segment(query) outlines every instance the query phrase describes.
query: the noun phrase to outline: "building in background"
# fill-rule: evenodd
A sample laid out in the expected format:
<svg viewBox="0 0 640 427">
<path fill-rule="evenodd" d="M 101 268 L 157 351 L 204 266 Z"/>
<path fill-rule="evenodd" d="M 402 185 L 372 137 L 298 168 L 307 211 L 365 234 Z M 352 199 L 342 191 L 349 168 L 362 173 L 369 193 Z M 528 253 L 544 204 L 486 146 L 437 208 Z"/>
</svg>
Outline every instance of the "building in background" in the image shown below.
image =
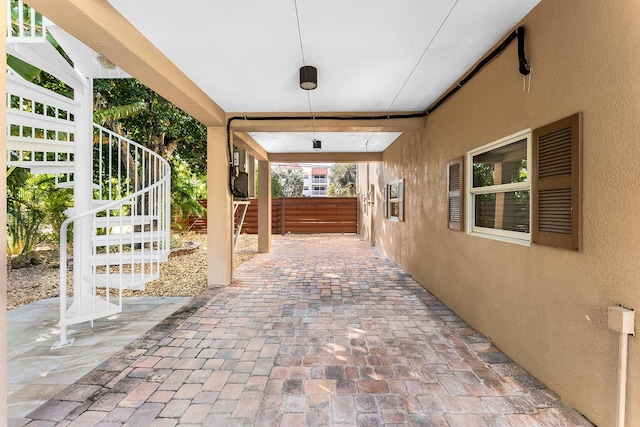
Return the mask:
<svg viewBox="0 0 640 427">
<path fill-rule="evenodd" d="M 304 181 L 304 187 L 303 194 L 308 197 L 327 197 L 328 193 L 329 181 L 329 167 L 315 167 L 311 168 L 303 168 L 305 171 L 303 175 Z"/>
<path fill-rule="evenodd" d="M 305 197 L 328 197 L 329 181 L 329 173 L 331 165 L 327 164 L 298 164 L 280 163 L 282 164 L 272 163 L 272 170 L 283 170 L 292 169 L 301 171 L 304 184 L 302 194 Z"/>
</svg>

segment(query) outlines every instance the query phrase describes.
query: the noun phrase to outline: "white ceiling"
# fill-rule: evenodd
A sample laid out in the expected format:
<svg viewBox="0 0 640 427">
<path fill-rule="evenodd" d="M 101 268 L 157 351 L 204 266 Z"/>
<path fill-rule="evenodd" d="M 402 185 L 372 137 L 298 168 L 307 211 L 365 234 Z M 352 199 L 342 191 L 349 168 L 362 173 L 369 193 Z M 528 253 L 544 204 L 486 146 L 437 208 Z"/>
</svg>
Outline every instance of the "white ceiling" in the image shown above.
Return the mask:
<svg viewBox="0 0 640 427">
<path fill-rule="evenodd" d="M 317 132 L 313 133 L 305 132 L 250 132 L 249 135 L 256 140 L 260 140 L 261 145 L 270 147 L 269 153 L 310 153 L 314 152 L 312 143 L 313 139 L 320 140 L 323 152 L 346 153 L 351 152 L 382 152 L 402 133 L 398 132 L 350 132 L 346 133 L 326 132 Z"/>
<path fill-rule="evenodd" d="M 501 40 L 540 0 L 401 0 L 214 0 L 107 0 L 227 112 L 268 113 L 272 112 L 321 113 L 423 111 L 435 101 L 496 43 Z M 318 67 L 318 89 L 311 91 L 301 90 L 298 84 L 299 68 L 305 64 Z M 251 135 L 268 151 L 279 150 L 292 144 L 298 145 L 293 134 L 279 145 L 272 145 L 278 135 L 255 132 Z M 370 138 L 352 138 L 350 145 L 361 146 Z"/>
</svg>

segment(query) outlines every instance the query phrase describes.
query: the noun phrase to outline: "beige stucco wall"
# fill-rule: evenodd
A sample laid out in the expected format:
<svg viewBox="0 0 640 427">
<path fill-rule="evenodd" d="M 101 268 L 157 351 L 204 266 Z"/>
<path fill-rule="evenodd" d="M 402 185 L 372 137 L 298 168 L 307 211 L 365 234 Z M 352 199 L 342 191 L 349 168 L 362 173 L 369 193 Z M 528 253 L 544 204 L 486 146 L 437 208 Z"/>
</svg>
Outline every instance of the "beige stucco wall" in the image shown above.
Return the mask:
<svg viewBox="0 0 640 427">
<path fill-rule="evenodd" d="M 518 72 L 516 42 L 429 118 L 423 131 L 395 142 L 384 154 L 379 173 L 374 165 L 359 165 L 359 174 L 367 173 L 378 188 L 394 178 L 405 178 L 405 223 L 383 220 L 381 207 L 375 221 L 376 244 L 472 326 L 488 336 L 502 350 L 556 392 L 569 404 L 600 426 L 615 426 L 617 381 L 618 335 L 607 327 L 607 307 L 620 304 L 640 310 L 640 93 L 640 3 L 634 0 L 615 2 L 594 1 L 587 4 L 577 0 L 544 0 L 521 22 L 527 29 L 526 52 L 533 69 L 530 92 L 523 92 L 523 78 Z M 470 150 L 524 129 L 544 125 L 579 111 L 583 112 L 583 158 L 584 246 L 582 252 L 506 243 L 447 230 L 446 163 Z M 630 339 L 627 409 L 627 425 L 640 425 L 640 346 L 636 337 Z"/>
<path fill-rule="evenodd" d="M 359 217 L 358 224 L 358 234 L 366 241 L 375 246 L 375 220 L 377 215 L 383 215 L 382 206 L 382 187 L 378 184 L 379 176 L 380 162 L 372 162 L 367 164 L 363 163 L 356 164 L 357 169 L 356 178 L 356 191 L 358 199 L 358 213 Z M 366 202 L 363 198 L 363 193 L 368 193 L 369 202 Z"/>
</svg>

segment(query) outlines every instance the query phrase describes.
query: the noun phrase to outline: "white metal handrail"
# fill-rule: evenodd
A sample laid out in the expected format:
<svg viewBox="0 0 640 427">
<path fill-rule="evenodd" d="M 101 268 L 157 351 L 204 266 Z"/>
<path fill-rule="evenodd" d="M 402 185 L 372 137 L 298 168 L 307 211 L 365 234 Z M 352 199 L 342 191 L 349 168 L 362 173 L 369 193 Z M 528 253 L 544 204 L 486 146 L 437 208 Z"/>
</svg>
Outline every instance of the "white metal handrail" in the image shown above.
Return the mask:
<svg viewBox="0 0 640 427">
<path fill-rule="evenodd" d="M 55 176 L 56 187 L 74 189 L 74 207 L 64 212 L 70 217 L 60 227 L 60 341 L 53 348 L 68 345 L 67 326 L 108 316 L 122 310 L 122 292 L 126 289 L 142 289 L 146 283 L 159 277 L 159 263 L 167 259 L 170 249 L 170 168 L 168 162 L 156 153 L 129 139 L 96 124 L 91 129 L 91 86 L 59 53 L 47 39 L 47 19 L 20 0 L 7 0 L 7 45 L 9 54 L 53 75 L 75 89 L 73 100 L 27 81 L 7 70 L 6 119 L 7 165 L 28 168 L 35 174 L 49 174 Z M 67 289 L 71 270 L 68 265 L 67 246 L 71 229 L 74 233 L 73 291 Z"/>
<path fill-rule="evenodd" d="M 94 124 L 94 142 L 99 146 L 94 151 L 94 158 L 98 165 L 98 182 L 101 188 L 96 191 L 102 204 L 88 211 L 74 215 L 63 222 L 60 237 L 60 347 L 68 343 L 66 326 L 91 320 L 121 311 L 123 289 L 139 287 L 159 276 L 159 263 L 165 260 L 170 250 L 170 165 L 153 151 L 102 127 Z M 90 228 L 93 241 L 89 255 L 90 275 L 83 277 L 74 277 L 74 298 L 70 307 L 67 297 L 67 285 L 69 273 L 67 250 L 68 234 L 70 223 Z M 97 288 L 104 288 L 104 299 L 97 298 Z M 112 303 L 111 290 L 117 291 L 117 303 Z M 123 157 L 127 157 L 127 167 L 122 167 Z"/>
<path fill-rule="evenodd" d="M 82 315 L 83 311 L 82 306 L 78 307 L 78 313 L 81 315 L 76 319 L 67 319 L 67 313 L 68 304 L 67 302 L 68 257 L 67 253 L 68 233 L 68 228 L 70 224 L 75 223 L 85 218 L 91 218 L 94 224 L 98 213 L 119 209 L 137 198 L 146 194 L 155 189 L 159 189 L 168 188 L 170 181 L 170 174 L 168 174 L 158 182 L 149 187 L 121 199 L 109 203 L 103 206 L 69 218 L 64 221 L 61 226 L 60 243 L 60 324 L 61 328 L 60 341 L 67 342 L 66 330 L 66 326 L 88 320 L 92 320 L 90 315 L 96 313 L 93 312 L 88 315 Z M 105 298 L 109 303 L 110 297 L 111 284 L 107 280 L 105 288 Z M 156 256 L 148 255 L 150 259 L 154 258 L 154 264 L 159 262 L 163 258 L 159 252 Z M 158 250 L 168 253 L 169 249 L 167 240 Z M 118 285 L 119 297 L 119 307 L 121 307 L 121 293 L 122 287 Z M 131 250 L 131 261 L 134 262 L 136 257 Z M 94 279 L 92 286 L 94 290 L 98 285 Z M 91 258 L 97 255 L 94 247 Z M 123 215 L 119 219 L 124 227 Z M 142 258 L 142 263 L 144 263 L 144 254 Z M 83 280 L 80 278 L 73 278 L 76 280 Z M 166 196 L 169 197 L 168 190 Z"/>
</svg>

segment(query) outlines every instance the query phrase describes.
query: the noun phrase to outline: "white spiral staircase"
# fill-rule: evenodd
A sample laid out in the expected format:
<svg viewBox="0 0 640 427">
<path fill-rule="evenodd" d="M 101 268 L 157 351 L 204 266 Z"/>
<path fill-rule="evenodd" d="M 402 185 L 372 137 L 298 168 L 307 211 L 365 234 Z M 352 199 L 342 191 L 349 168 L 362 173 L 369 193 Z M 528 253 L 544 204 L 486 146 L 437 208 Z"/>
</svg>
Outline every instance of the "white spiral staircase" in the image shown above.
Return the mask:
<svg viewBox="0 0 640 427">
<path fill-rule="evenodd" d="M 60 234 L 60 338 L 53 348 L 69 345 L 74 341 L 67 338 L 67 326 L 113 315 L 122 310 L 122 292 L 127 289 L 144 289 L 145 284 L 159 277 L 159 263 L 166 260 L 170 249 L 170 166 L 159 155 L 136 143 L 93 123 L 92 78 L 77 68 L 82 59 L 72 57 L 73 45 L 67 52 L 77 67 L 72 67 L 46 39 L 46 21 L 20 1 L 7 1 L 9 21 L 6 52 L 53 75 L 74 89 L 73 100 L 26 81 L 11 71 L 7 70 L 7 165 L 30 169 L 32 174 L 54 174 L 58 188 L 72 188 L 74 193 L 74 207 L 65 212 L 69 217 L 62 223 Z M 71 239 L 73 243 L 73 262 L 68 259 L 67 249 Z"/>
</svg>

